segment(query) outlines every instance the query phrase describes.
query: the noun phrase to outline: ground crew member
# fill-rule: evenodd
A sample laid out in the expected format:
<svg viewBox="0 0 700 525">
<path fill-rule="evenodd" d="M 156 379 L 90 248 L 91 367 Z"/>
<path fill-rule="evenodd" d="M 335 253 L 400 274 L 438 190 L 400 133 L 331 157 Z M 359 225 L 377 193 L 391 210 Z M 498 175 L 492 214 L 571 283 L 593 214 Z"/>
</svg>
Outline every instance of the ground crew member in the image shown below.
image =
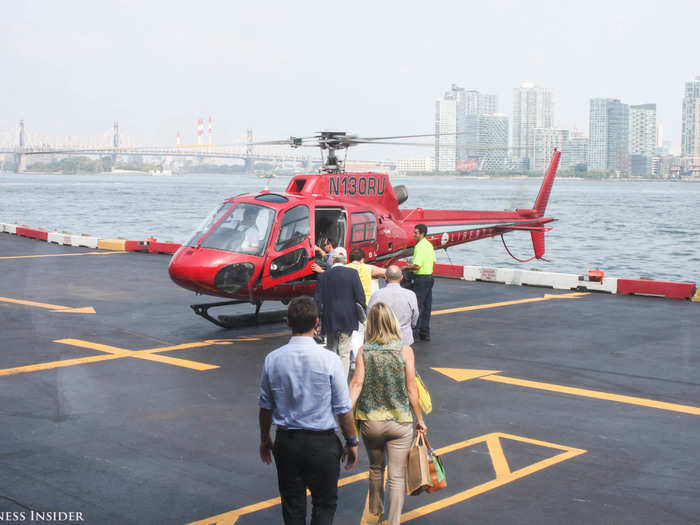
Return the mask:
<svg viewBox="0 0 700 525">
<path fill-rule="evenodd" d="M 414 290 L 418 300 L 419 318 L 416 328 L 414 330 L 414 338 L 430 342 L 430 321 L 432 306 L 432 290 L 434 282 L 433 275 L 433 269 L 436 259 L 433 246 L 425 237 L 427 233 L 427 226 L 424 224 L 417 224 L 414 229 L 414 237 L 417 242 L 414 248 L 413 261 L 409 269 L 413 270 L 415 275 Z"/>
</svg>

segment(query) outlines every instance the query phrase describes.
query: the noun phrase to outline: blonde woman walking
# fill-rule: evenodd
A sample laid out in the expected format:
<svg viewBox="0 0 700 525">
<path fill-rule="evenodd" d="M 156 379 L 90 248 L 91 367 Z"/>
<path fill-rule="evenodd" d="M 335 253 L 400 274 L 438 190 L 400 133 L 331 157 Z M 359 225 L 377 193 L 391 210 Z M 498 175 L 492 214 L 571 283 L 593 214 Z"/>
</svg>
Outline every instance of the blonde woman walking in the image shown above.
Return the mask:
<svg viewBox="0 0 700 525">
<path fill-rule="evenodd" d="M 416 419 L 416 431 L 427 431 L 419 404 L 415 373 L 414 353 L 411 347 L 403 344 L 399 323 L 392 310 L 384 303 L 378 302 L 370 310 L 367 317 L 364 346 L 359 349 L 354 376 L 350 384 L 350 398 L 356 408 L 355 414 L 370 463 L 369 486 L 369 510 L 378 523 L 384 512 L 384 469 L 388 462 L 389 513 L 387 523 L 391 525 L 399 525 L 405 494 L 405 475 L 408 453 L 413 437 L 413 413 Z"/>
</svg>

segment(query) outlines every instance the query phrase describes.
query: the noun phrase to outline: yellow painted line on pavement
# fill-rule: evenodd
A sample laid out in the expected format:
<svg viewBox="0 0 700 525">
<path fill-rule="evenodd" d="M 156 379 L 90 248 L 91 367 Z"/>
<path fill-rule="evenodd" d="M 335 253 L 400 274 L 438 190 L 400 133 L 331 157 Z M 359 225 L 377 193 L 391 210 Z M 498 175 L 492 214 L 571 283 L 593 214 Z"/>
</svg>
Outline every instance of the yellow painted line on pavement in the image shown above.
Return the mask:
<svg viewBox="0 0 700 525">
<path fill-rule="evenodd" d="M 494 375 L 480 378 L 480 379 L 495 382 L 549 391 L 604 400 L 647 407 L 670 411 L 685 413 L 695 415 L 700 415 L 700 407 L 657 401 L 650 399 L 610 393 L 579 388 L 538 382 L 502 376 Z"/>
<path fill-rule="evenodd" d="M 491 456 L 492 461 L 496 475 L 495 479 L 451 496 L 402 514 L 401 521 L 402 523 L 437 511 L 464 501 L 532 474 L 539 471 L 587 452 L 586 450 L 551 443 L 503 433 L 498 432 L 484 436 L 479 441 L 486 441 L 491 454 L 492 450 L 492 443 L 497 442 L 497 447 L 502 455 L 504 453 L 499 439 L 509 439 L 535 445 L 562 450 L 563 452 L 554 456 L 530 465 L 512 472 L 507 467 L 507 461 L 505 465 L 505 471 L 503 464 L 497 466 L 495 461 L 502 461 Z M 436 450 L 437 454 L 446 454 L 441 450 Z"/>
<path fill-rule="evenodd" d="M 111 360 L 121 358 L 122 356 L 116 355 L 100 355 L 81 358 L 70 359 L 36 364 L 4 369 L 0 369 L 0 376 L 7 376 L 53 369 L 91 363 Z"/>
<path fill-rule="evenodd" d="M 75 313 L 94 314 L 96 313 L 93 307 L 85 307 L 75 308 L 64 306 L 30 301 L 14 299 L 5 297 L 0 297 L 0 302 L 4 302 L 9 303 L 35 307 L 52 310 L 53 312 L 64 313 Z"/>
<path fill-rule="evenodd" d="M 491 457 L 496 478 L 490 481 L 402 514 L 401 523 L 429 514 L 456 504 L 566 460 L 585 453 L 585 450 L 509 434 L 496 432 L 449 445 L 435 450 L 436 454 L 443 455 L 481 443 L 486 443 Z M 507 439 L 562 451 L 561 453 L 512 472 L 510 470 L 501 445 L 500 439 Z M 190 523 L 187 525 L 235 525 L 240 517 L 273 507 L 281 504 L 281 498 L 275 497 L 223 513 Z M 338 481 L 339 488 L 368 478 L 370 472 L 366 471 L 355 475 L 342 478 Z M 367 517 L 363 511 L 363 517 Z"/>
<path fill-rule="evenodd" d="M 441 315 L 461 312 L 478 310 L 502 307 L 514 305 L 531 303 L 551 300 L 556 299 L 573 299 L 588 295 L 590 295 L 590 292 L 572 292 L 574 293 L 554 294 L 545 294 L 541 297 L 536 297 L 518 300 L 507 301 L 495 303 L 477 305 L 432 311 L 432 315 Z"/>
<path fill-rule="evenodd" d="M 34 255 L 12 256 L 1 256 L 0 260 L 15 259 L 37 258 L 52 257 L 82 256 L 85 255 L 106 255 L 128 253 L 121 251 L 96 251 L 92 252 L 69 253 L 63 254 L 46 254 Z"/>
<path fill-rule="evenodd" d="M 283 334 L 266 334 L 259 336 L 245 336 L 227 339 L 217 339 L 139 350 L 133 350 L 77 339 L 59 339 L 52 342 L 103 352 L 108 355 L 100 355 L 41 363 L 4 369 L 0 369 L 0 376 L 6 376 L 98 362 L 124 358 L 134 358 L 157 362 L 201 371 L 219 368 L 219 366 L 183 359 L 160 355 L 160 353 L 185 349 L 209 347 L 220 345 L 229 345 L 239 342 L 258 341 L 266 337 L 282 335 Z"/>
<path fill-rule="evenodd" d="M 477 379 L 530 388 L 571 395 L 629 404 L 694 415 L 700 415 L 700 407 L 659 401 L 651 399 L 617 394 L 580 388 L 515 378 L 499 375 L 500 371 L 492 370 L 458 369 L 452 368 L 431 368 L 434 370 L 445 375 L 458 382 L 466 381 L 472 379 Z"/>
</svg>

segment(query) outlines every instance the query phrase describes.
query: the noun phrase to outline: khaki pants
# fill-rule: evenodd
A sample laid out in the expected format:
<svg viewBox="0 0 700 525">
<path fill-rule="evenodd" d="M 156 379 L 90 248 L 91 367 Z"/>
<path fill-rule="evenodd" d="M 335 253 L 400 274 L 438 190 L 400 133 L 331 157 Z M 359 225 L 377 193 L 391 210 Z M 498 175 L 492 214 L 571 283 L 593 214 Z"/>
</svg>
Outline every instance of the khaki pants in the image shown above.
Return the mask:
<svg viewBox="0 0 700 525">
<path fill-rule="evenodd" d="M 388 525 L 399 525 L 406 490 L 405 485 L 405 476 L 408 454 L 413 437 L 413 423 L 399 423 L 395 421 L 362 421 L 360 430 L 370 463 L 369 472 L 369 511 L 374 514 L 384 513 L 384 487 L 383 478 L 385 466 L 388 462 L 388 476 L 387 485 L 389 493 L 389 505 L 390 509 L 387 521 Z"/>
<path fill-rule="evenodd" d="M 335 332 L 327 334 L 327 348 L 332 351 L 338 354 L 344 369 L 346 378 L 347 378 L 349 372 L 352 348 L 352 343 L 351 332 L 345 332 L 335 331 Z"/>
</svg>

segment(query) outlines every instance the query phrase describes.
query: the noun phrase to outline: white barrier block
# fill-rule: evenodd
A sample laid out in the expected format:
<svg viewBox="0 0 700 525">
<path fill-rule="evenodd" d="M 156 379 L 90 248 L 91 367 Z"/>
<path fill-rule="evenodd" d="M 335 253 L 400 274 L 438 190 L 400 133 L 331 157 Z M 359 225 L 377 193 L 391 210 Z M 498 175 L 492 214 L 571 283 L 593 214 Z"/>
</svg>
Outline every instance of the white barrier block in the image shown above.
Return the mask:
<svg viewBox="0 0 700 525">
<path fill-rule="evenodd" d="M 597 291 L 606 292 L 614 294 L 618 293 L 617 292 L 617 278 L 604 278 L 602 282 L 586 281 L 579 281 L 578 287 L 583 288 L 590 291 Z"/>
<path fill-rule="evenodd" d="M 554 289 L 558 289 L 569 290 L 578 286 L 578 276 L 573 274 L 568 274 L 548 272 L 530 271 L 523 271 L 521 283 L 533 286 L 539 286 L 550 287 Z"/>
<path fill-rule="evenodd" d="M 72 237 L 70 234 L 66 234 L 58 232 L 49 232 L 47 238 L 48 242 L 51 242 L 62 245 L 71 245 L 72 241 Z"/>
<path fill-rule="evenodd" d="M 617 290 L 617 278 L 604 278 L 602 282 L 588 281 L 579 281 L 579 275 L 571 274 L 514 269 L 510 268 L 490 268 L 474 266 L 464 266 L 463 280 L 482 281 L 498 283 L 509 285 L 523 285 L 547 287 L 560 290 L 571 290 L 582 289 L 593 291 L 605 292 L 615 294 Z"/>
<path fill-rule="evenodd" d="M 470 281 L 475 281 L 479 279 L 480 273 L 480 267 L 472 266 L 463 266 L 463 279 Z"/>
<path fill-rule="evenodd" d="M 71 235 L 71 246 L 79 246 L 97 249 L 98 238 L 90 236 L 75 235 Z"/>
<path fill-rule="evenodd" d="M 13 224 L 3 223 L 3 228 L 4 232 L 17 235 L 16 234 L 16 229 L 17 225 Z"/>
<path fill-rule="evenodd" d="M 496 269 L 495 281 L 510 285 L 520 285 L 520 278 L 521 280 L 520 272 L 516 270 L 508 268 L 503 268 L 499 269 Z"/>
</svg>

